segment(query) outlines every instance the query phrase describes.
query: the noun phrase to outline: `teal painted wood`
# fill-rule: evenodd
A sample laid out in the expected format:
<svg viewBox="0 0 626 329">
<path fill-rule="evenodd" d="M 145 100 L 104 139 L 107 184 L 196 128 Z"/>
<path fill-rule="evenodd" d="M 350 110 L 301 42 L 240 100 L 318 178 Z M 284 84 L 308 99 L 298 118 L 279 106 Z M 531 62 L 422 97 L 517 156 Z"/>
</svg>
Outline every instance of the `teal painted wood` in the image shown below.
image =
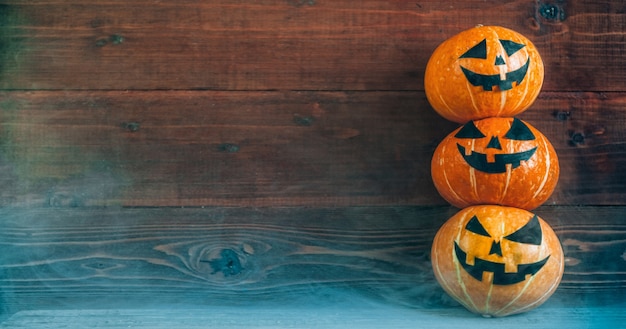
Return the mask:
<svg viewBox="0 0 626 329">
<path fill-rule="evenodd" d="M 53 309 L 129 308 L 246 306 L 327 305 L 362 299 L 391 306 L 421 309 L 442 309 L 458 307 L 439 287 L 433 276 L 429 259 L 431 242 L 438 227 L 457 210 L 448 207 L 351 207 L 347 208 L 218 208 L 58 209 L 2 210 L 0 269 L 2 276 L 0 289 L 5 316 L 24 310 Z M 563 307 L 608 306 L 620 303 L 626 290 L 626 227 L 623 221 L 626 210 L 622 207 L 542 207 L 536 212 L 552 226 L 561 240 L 565 252 L 566 266 L 562 283 L 549 302 Z"/>
<path fill-rule="evenodd" d="M 4 323 L 0 324 L 0 328 L 13 329 L 22 328 L 39 329 L 84 328 L 117 329 L 127 328 L 144 329 L 169 329 L 173 328 L 196 329 L 266 328 L 279 329 L 293 328 L 306 329 L 332 329 L 347 328 L 376 329 L 383 328 L 406 329 L 422 328 L 443 329 L 473 328 L 483 329 L 518 328 L 549 329 L 556 328 L 589 329 L 620 328 L 626 319 L 623 307 L 599 307 L 579 308 L 547 307 L 514 317 L 502 318 L 483 318 L 472 315 L 460 309 L 436 310 L 420 310 L 367 303 L 361 304 L 357 303 L 330 304 L 319 307 L 304 305 L 291 305 L 278 308 L 270 308 L 263 306 L 235 308 L 147 309 L 27 311 L 20 312 Z"/>
</svg>

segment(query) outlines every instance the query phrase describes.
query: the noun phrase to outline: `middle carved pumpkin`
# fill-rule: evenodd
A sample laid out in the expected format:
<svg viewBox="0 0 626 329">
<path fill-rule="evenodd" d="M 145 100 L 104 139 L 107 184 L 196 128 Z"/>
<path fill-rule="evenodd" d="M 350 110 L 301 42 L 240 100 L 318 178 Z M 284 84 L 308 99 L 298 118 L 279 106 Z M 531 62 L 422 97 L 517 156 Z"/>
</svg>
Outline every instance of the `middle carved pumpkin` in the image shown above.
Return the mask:
<svg viewBox="0 0 626 329">
<path fill-rule="evenodd" d="M 551 195 L 557 183 L 560 169 L 556 153 L 552 145 L 545 136 L 529 124 L 517 118 L 492 117 L 486 119 L 471 121 L 460 127 L 444 138 L 435 151 L 431 163 L 431 173 L 434 184 L 441 196 L 454 206 L 462 208 L 472 205 L 485 204 L 493 204 L 511 206 L 528 210 L 534 209 L 546 201 Z"/>
</svg>

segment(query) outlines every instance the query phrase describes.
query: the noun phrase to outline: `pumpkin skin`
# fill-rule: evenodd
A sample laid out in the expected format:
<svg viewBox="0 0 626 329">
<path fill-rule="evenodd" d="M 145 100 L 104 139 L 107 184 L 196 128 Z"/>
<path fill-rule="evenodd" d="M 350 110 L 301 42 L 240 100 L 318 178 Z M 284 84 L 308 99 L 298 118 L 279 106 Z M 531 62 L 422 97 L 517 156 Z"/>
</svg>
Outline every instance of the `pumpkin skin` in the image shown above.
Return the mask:
<svg viewBox="0 0 626 329">
<path fill-rule="evenodd" d="M 542 87 L 544 76 L 544 68 L 542 60 L 535 46 L 526 37 L 512 30 L 497 26 L 478 26 L 462 32 L 446 40 L 435 49 L 427 63 L 424 82 L 426 95 L 433 109 L 448 120 L 460 123 L 488 117 L 501 116 L 514 116 L 524 111 L 535 101 Z"/>
<path fill-rule="evenodd" d="M 431 173 L 434 185 L 442 197 L 451 204 L 459 208 L 481 204 L 491 204 L 511 206 L 531 210 L 542 204 L 550 197 L 556 186 L 560 170 L 557 154 L 549 140 L 535 128 L 522 120 L 515 118 L 494 117 L 470 122 L 460 127 L 443 139 L 434 152 L 431 163 Z"/>
<path fill-rule="evenodd" d="M 463 209 L 449 219 L 439 230 L 434 239 L 431 252 L 431 261 L 436 279 L 447 293 L 470 311 L 488 317 L 499 317 L 524 312 L 539 306 L 551 296 L 561 281 L 564 269 L 564 255 L 558 238 L 549 225 L 535 214 L 517 208 L 492 205 L 480 205 Z"/>
</svg>

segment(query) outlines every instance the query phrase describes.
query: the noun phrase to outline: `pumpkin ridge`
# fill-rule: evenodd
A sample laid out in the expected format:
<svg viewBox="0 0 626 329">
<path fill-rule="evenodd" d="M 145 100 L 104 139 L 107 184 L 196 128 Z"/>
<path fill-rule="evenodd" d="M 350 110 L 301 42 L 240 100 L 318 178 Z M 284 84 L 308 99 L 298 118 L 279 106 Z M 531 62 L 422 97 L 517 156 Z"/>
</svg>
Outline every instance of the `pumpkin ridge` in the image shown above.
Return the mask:
<svg viewBox="0 0 626 329">
<path fill-rule="evenodd" d="M 467 287 L 461 276 L 461 262 L 453 262 L 456 273 L 456 279 L 460 286 L 461 290 L 465 296 L 465 299 L 458 299 L 458 301 L 465 301 L 461 304 L 467 305 L 471 304 L 470 308 L 471 307 L 477 307 L 467 290 Z M 459 228 L 456 229 L 457 233 L 453 241 L 459 241 L 461 238 L 461 230 L 463 226 L 463 222 L 467 221 L 467 215 L 469 214 L 464 214 L 463 221 L 458 222 Z M 454 248 L 450 248 L 451 259 L 456 259 L 456 255 L 454 251 Z M 464 302 L 467 301 L 467 303 Z"/>
<path fill-rule="evenodd" d="M 533 302 L 526 305 L 520 308 L 515 310 L 515 313 L 510 313 L 508 314 L 513 314 L 522 313 L 526 311 L 534 308 L 540 305 L 546 301 L 548 296 L 550 295 L 545 295 Z M 546 290 L 546 294 L 553 292 L 556 287 L 560 282 L 560 280 L 556 282 Z M 503 310 L 504 312 L 504 307 L 503 309 L 498 313 L 502 313 Z M 508 304 L 507 307 L 509 307 Z M 512 306 L 514 305 L 509 305 Z"/>
<path fill-rule="evenodd" d="M 537 276 L 531 275 L 529 279 L 527 279 L 527 281 L 524 286 L 514 299 L 513 298 L 510 302 L 499 309 L 498 311 L 494 313 L 494 315 L 501 314 L 508 308 L 514 305 L 517 300 L 522 297 L 528 288 L 535 279 L 536 277 Z M 517 313 L 520 310 L 516 310 Z M 535 303 L 531 303 L 531 305 L 533 304 Z"/>
<path fill-rule="evenodd" d="M 453 197 L 459 201 L 457 202 L 462 202 L 464 201 L 454 190 L 449 180 L 446 168 L 442 172 L 444 179 L 449 191 L 451 192 L 452 196 Z M 439 159 L 440 166 L 445 168 L 444 163 L 445 163 L 445 157 L 444 159 L 443 157 Z M 443 145 L 442 146 L 442 152 L 445 152 L 447 146 Z"/>
<path fill-rule="evenodd" d="M 538 187 L 533 195 L 532 199 L 536 198 L 541 191 L 543 191 L 543 189 L 548 179 L 550 174 L 550 170 L 546 170 L 543 178 L 541 182 L 539 187 Z M 550 152 L 546 152 L 545 162 L 547 168 L 550 168 L 551 161 Z M 547 151 L 549 147 L 549 146 L 544 138 L 543 143 L 544 147 Z"/>
<path fill-rule="evenodd" d="M 432 257 L 435 261 L 433 263 L 434 265 L 434 269 L 438 275 L 439 276 L 443 275 L 439 265 L 439 254 L 433 249 L 432 253 Z M 441 280 L 440 279 L 440 284 L 441 284 L 445 291 L 450 292 L 448 293 L 453 294 L 453 290 L 450 286 L 447 281 Z M 432 244 L 437 244 L 439 239 L 436 235 L 434 243 Z M 454 298 L 459 298 L 458 294 L 454 294 Z"/>
<path fill-rule="evenodd" d="M 487 296 L 485 303 L 484 315 L 485 314 L 489 314 L 490 310 L 490 305 L 493 289 L 494 286 L 492 282 L 491 284 L 488 291 Z"/>
<path fill-rule="evenodd" d="M 475 198 L 478 199 L 480 198 L 478 190 L 478 185 L 476 179 L 476 173 L 474 168 L 473 167 L 469 167 L 469 177 L 470 185 L 473 191 Z"/>
<path fill-rule="evenodd" d="M 478 185 L 476 179 L 476 172 L 474 168 L 470 166 L 468 166 L 469 172 L 469 176 L 470 186 L 474 195 L 474 198 L 478 199 L 480 198 L 478 190 Z M 472 140 L 471 145 L 471 152 L 474 152 L 475 146 L 475 140 Z M 467 200 L 463 199 L 464 203 L 465 202 Z"/>
<path fill-rule="evenodd" d="M 460 202 L 464 202 L 464 201 L 453 189 L 447 175 L 446 171 L 444 170 L 443 172 L 444 178 L 448 187 L 450 192 L 451 192 L 453 197 L 455 198 Z"/>
<path fill-rule="evenodd" d="M 471 83 L 467 82 L 466 85 L 467 95 L 468 93 L 472 106 L 473 112 L 476 113 L 480 113 L 480 107 L 478 106 L 476 101 L 474 97 L 474 92 L 472 91 L 473 85 L 472 87 Z"/>
<path fill-rule="evenodd" d="M 443 95 L 439 92 L 439 88 L 437 86 L 437 92 L 439 95 L 439 99 L 443 106 L 444 105 L 446 107 L 448 115 L 453 114 L 454 112 L 451 106 L 447 103 L 443 97 Z M 447 115 L 443 115 L 443 113 L 441 114 L 445 117 L 447 117 Z"/>
<path fill-rule="evenodd" d="M 499 204 L 503 204 L 506 199 L 508 188 L 510 185 L 512 172 L 513 170 L 512 166 L 507 166 L 506 171 L 506 176 L 504 179 L 504 188 L 501 193 L 501 198 L 500 196 Z M 516 151 L 515 150 L 514 147 L 510 144 L 509 143 L 507 150 L 508 153 L 512 153 Z M 507 131 L 509 130 L 512 125 L 512 123 L 511 122 L 508 126 Z"/>
<path fill-rule="evenodd" d="M 500 108 L 496 116 L 501 116 L 504 111 L 506 107 L 507 99 L 507 97 L 505 93 L 500 93 Z"/>
<path fill-rule="evenodd" d="M 526 78 L 529 79 L 527 84 L 525 84 L 523 93 L 521 93 L 519 99 L 517 103 L 514 107 L 519 108 L 526 108 L 531 104 L 526 104 L 527 100 L 527 96 L 529 88 L 532 84 L 531 82 L 532 75 L 530 75 Z M 527 49 L 523 49 L 520 51 L 523 51 L 528 58 L 530 58 L 530 54 L 529 54 Z"/>
<path fill-rule="evenodd" d="M 466 285 L 461 276 L 461 268 L 460 261 L 456 261 L 458 262 L 453 262 L 455 267 L 456 273 L 456 278 L 464 295 L 465 295 L 465 299 L 456 299 L 463 304 L 467 304 L 464 302 L 468 302 L 472 308 L 477 309 L 477 305 L 475 303 L 473 299 L 468 292 Z M 458 233 L 455 241 L 458 241 L 460 238 L 460 234 L 461 230 L 457 229 Z M 453 249 L 451 249 L 452 253 L 451 258 L 452 256 L 454 260 L 456 256 Z M 462 260 L 465 261 L 467 260 Z"/>
<path fill-rule="evenodd" d="M 508 188 L 510 184 L 512 170 L 511 167 L 508 167 L 506 173 L 506 177 L 504 181 L 504 188 L 502 192 L 501 191 L 501 195 L 499 203 L 502 204 L 506 198 L 508 190 Z"/>
</svg>

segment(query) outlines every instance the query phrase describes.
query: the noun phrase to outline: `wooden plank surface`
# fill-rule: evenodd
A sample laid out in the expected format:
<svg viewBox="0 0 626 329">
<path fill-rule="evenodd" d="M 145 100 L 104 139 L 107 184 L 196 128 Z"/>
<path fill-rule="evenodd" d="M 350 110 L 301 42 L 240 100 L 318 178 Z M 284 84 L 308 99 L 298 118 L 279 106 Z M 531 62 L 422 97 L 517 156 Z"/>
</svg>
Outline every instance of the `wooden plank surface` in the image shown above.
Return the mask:
<svg viewBox="0 0 626 329">
<path fill-rule="evenodd" d="M 0 192 L 0 205 L 54 205 L 59 206 L 126 205 L 131 206 L 276 205 L 443 204 L 430 182 L 429 161 L 435 145 L 456 126 L 436 116 L 424 98 L 422 79 L 424 65 L 437 43 L 478 21 L 509 26 L 529 36 L 545 55 L 546 82 L 539 100 L 522 117 L 538 127 L 555 145 L 561 159 L 562 177 L 550 204 L 625 204 L 626 176 L 618 174 L 626 162 L 624 140 L 626 90 L 623 64 L 624 7 L 611 1 L 590 3 L 512 1 L 495 5 L 477 1 L 455 2 L 445 6 L 433 1 L 414 3 L 379 1 L 267 1 L 262 3 L 185 1 L 176 4 L 141 0 L 102 2 L 86 5 L 79 1 L 5 1 L 0 8 L 0 100 L 2 128 L 1 180 L 9 187 Z"/>
<path fill-rule="evenodd" d="M 3 61 L 0 83 L 1 89 L 143 89 L 294 90 L 421 90 L 425 64 L 436 46 L 450 36 L 477 24 L 503 25 L 527 35 L 538 46 L 546 66 L 546 91 L 625 91 L 626 81 L 624 42 L 626 24 L 624 3 L 608 0 L 591 2 L 518 0 L 503 2 L 485 2 L 481 0 L 445 2 L 431 0 L 415 2 L 368 0 L 360 1 L 276 0 L 251 3 L 246 1 L 209 1 L 189 0 L 172 2 L 145 0 L 111 0 L 88 4 L 78 0 L 4 0 L 0 12 L 1 42 L 0 57 Z"/>
<path fill-rule="evenodd" d="M 22 310 L 113 308 L 157 308 L 220 307 L 307 305 L 312 307 L 334 305 L 353 300 L 367 300 L 397 308 L 426 309 L 460 308 L 443 291 L 434 279 L 429 258 L 432 240 L 437 230 L 457 209 L 449 207 L 271 208 L 141 208 L 135 209 L 103 208 L 98 211 L 75 209 L 2 209 L 0 269 L 3 276 L 0 285 L 5 315 Z M 565 308 L 609 306 L 621 303 L 626 292 L 626 227 L 624 223 L 626 208 L 622 207 L 542 207 L 536 212 L 552 226 L 562 242 L 566 261 L 562 283 L 547 305 Z"/>
<path fill-rule="evenodd" d="M 58 206 L 120 205 L 135 206 L 280 205 L 445 204 L 434 189 L 430 176 L 430 158 L 439 141 L 457 126 L 439 117 L 429 106 L 423 92 L 215 92 L 211 91 L 129 92 L 108 91 L 76 92 L 0 92 L 2 147 L 0 179 L 5 182 L 0 201 L 5 205 L 43 204 Z M 521 116 L 545 134 L 555 147 L 560 158 L 561 174 L 557 189 L 548 204 L 570 205 L 587 204 L 623 204 L 626 200 L 626 176 L 619 173 L 626 167 L 626 110 L 626 93 L 559 93 L 543 92 L 533 108 Z"/>
<path fill-rule="evenodd" d="M 434 114 L 423 93 L 423 69 L 434 48 L 448 37 L 479 23 L 503 25 L 527 35 L 541 52 L 547 72 L 543 92 L 531 109 L 520 116 L 541 130 L 555 145 L 561 161 L 562 176 L 554 196 L 536 212 L 554 226 L 566 252 L 566 271 L 561 286 L 540 312 L 517 318 L 537 327 L 548 314 L 571 324 L 607 325 L 622 322 L 626 285 L 626 174 L 626 135 L 625 3 L 607 0 L 590 2 L 558 1 L 332 1 L 310 0 L 226 1 L 78 0 L 5 0 L 0 2 L 0 289 L 0 321 L 15 314 L 6 326 L 65 325 L 70 317 L 82 316 L 93 325 L 151 326 L 159 320 L 152 309 L 223 309 L 214 324 L 241 310 L 284 309 L 285 305 L 307 305 L 310 322 L 286 322 L 284 327 L 360 319 L 373 326 L 377 315 L 387 310 L 400 318 L 385 319 L 387 324 L 420 323 L 420 319 L 445 325 L 469 322 L 470 317 L 437 286 L 429 266 L 430 243 L 439 225 L 455 212 L 436 194 L 429 175 L 430 157 L 437 143 L 456 126 Z M 272 327 L 278 326 L 272 312 L 253 317 Z M 363 305 L 378 310 L 363 318 Z M 109 312 L 90 309 L 118 309 L 115 320 Z M 252 323 L 251 318 L 238 318 L 236 324 Z M 350 314 L 350 304 L 362 310 Z"/>
<path fill-rule="evenodd" d="M 383 305 L 366 304 L 355 307 L 351 304 L 349 308 L 344 305 L 333 305 L 337 308 L 296 307 L 288 306 L 280 309 L 262 307 L 230 308 L 127 310 L 72 310 L 30 311 L 20 312 L 4 323 L 0 324 L 0 328 L 13 329 L 21 328 L 36 329 L 89 328 L 114 329 L 130 328 L 141 329 L 169 329 L 173 328 L 200 329 L 210 328 L 215 329 L 248 328 L 284 329 L 288 328 L 335 329 L 353 327 L 357 326 L 361 329 L 380 329 L 381 325 L 387 328 L 402 329 L 424 328 L 437 329 L 456 329 L 460 328 L 477 329 L 521 328 L 548 329 L 557 328 L 580 329 L 594 329 L 619 328 L 626 320 L 626 315 L 621 307 L 563 308 L 546 308 L 511 318 L 482 318 L 470 315 L 462 310 L 419 310 L 390 308 Z"/>
</svg>

